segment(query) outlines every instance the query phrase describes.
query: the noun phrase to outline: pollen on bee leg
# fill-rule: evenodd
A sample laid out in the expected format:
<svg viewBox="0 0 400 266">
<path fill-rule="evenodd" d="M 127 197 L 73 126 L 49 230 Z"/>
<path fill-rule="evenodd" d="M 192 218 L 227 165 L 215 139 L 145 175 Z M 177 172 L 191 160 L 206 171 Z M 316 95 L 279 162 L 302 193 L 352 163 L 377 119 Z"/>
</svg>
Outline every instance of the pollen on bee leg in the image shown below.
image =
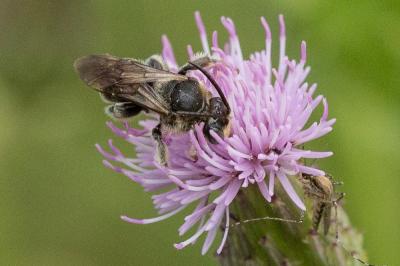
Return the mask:
<svg viewBox="0 0 400 266">
<path fill-rule="evenodd" d="M 168 166 L 168 151 L 169 150 L 165 149 L 165 146 L 161 147 L 159 146 L 161 145 L 157 145 L 156 150 L 156 152 L 154 156 L 154 159 L 159 165 L 164 166 Z"/>
<path fill-rule="evenodd" d="M 162 166 L 167 166 L 168 164 L 168 149 L 166 148 L 166 144 L 164 143 L 163 138 L 161 131 L 161 124 L 157 125 L 152 131 L 152 135 L 154 140 L 156 143 L 156 150 L 154 158 L 155 161 Z"/>
</svg>

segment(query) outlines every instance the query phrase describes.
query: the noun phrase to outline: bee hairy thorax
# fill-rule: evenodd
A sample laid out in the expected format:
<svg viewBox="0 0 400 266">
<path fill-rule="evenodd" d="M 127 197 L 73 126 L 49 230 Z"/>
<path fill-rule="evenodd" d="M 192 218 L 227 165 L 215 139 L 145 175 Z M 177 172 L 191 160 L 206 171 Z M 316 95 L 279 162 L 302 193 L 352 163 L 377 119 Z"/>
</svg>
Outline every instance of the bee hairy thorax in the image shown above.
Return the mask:
<svg viewBox="0 0 400 266">
<path fill-rule="evenodd" d="M 200 122 L 204 122 L 203 119 L 196 117 L 190 117 L 178 115 L 167 115 L 169 116 L 164 116 L 160 117 L 160 122 L 163 126 L 163 130 L 167 131 L 171 133 L 181 133 L 186 132 L 193 128 L 194 125 Z"/>
<path fill-rule="evenodd" d="M 208 105 L 198 82 L 195 80 L 190 79 L 180 82 L 172 81 L 162 85 L 162 92 L 165 99 L 167 99 L 170 106 L 171 114 L 160 116 L 160 121 L 166 131 L 177 133 L 189 131 L 196 124 L 200 122 L 205 122 L 206 118 L 203 116 L 187 115 L 179 114 L 179 112 L 188 112 L 200 114 L 207 111 Z"/>
</svg>

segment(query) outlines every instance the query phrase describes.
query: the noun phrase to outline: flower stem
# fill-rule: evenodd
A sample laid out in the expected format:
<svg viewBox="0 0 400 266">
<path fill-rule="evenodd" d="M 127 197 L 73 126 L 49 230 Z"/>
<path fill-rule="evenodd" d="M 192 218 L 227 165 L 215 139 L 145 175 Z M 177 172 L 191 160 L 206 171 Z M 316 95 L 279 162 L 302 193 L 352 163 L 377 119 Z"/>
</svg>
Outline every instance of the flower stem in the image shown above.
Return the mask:
<svg viewBox="0 0 400 266">
<path fill-rule="evenodd" d="M 291 203 L 281 187 L 277 186 L 276 194 L 273 198 L 271 203 L 267 204 L 256 188 L 253 186 L 241 191 L 237 198 L 231 206 L 231 215 L 232 225 L 227 242 L 222 253 L 218 258 L 221 265 L 350 265 L 357 263 L 355 257 L 365 260 L 365 253 L 362 246 L 362 236 L 352 228 L 342 207 L 338 206 L 338 220 L 337 225 L 339 236 L 336 240 L 336 221 L 332 222 L 331 229 L 327 235 L 311 229 L 311 222 L 312 212 L 311 201 L 306 203 L 308 207 L 304 218 L 300 222 L 300 211 Z M 290 221 L 282 221 L 269 219 L 245 222 L 246 220 L 263 217 L 282 218 Z M 301 185 L 296 180 L 295 185 L 297 190 L 301 192 Z"/>
</svg>

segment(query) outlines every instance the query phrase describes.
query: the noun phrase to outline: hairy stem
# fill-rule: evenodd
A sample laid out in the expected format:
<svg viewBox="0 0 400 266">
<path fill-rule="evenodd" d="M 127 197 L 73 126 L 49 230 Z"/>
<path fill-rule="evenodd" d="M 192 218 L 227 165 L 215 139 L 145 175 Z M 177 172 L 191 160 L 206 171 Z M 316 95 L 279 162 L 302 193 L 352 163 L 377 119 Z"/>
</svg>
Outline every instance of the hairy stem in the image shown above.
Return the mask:
<svg viewBox="0 0 400 266">
<path fill-rule="evenodd" d="M 307 199 L 307 210 L 303 219 L 299 210 L 295 207 L 279 185 L 271 204 L 267 203 L 254 186 L 241 192 L 231 207 L 232 225 L 226 245 L 222 253 L 218 258 L 221 265 L 337 265 L 361 265 L 355 258 L 366 259 L 362 244 L 362 236 L 351 226 L 347 216 L 342 207 L 338 206 L 338 222 L 333 221 L 329 233 L 325 235 L 320 231 L 311 230 L 312 204 L 311 200 Z M 246 222 L 246 220 L 271 216 L 273 219 L 264 219 Z M 296 182 L 296 189 L 301 192 L 301 185 Z M 339 236 L 336 240 L 336 228 Z M 289 221 L 281 221 L 282 218 Z"/>
</svg>

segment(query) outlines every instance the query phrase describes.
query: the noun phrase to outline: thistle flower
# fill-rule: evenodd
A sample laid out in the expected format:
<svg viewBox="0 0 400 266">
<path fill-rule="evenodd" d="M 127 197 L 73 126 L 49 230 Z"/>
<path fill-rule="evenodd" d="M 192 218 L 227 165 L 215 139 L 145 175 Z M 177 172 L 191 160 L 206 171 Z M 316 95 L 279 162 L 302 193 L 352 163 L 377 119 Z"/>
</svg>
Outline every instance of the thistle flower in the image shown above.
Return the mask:
<svg viewBox="0 0 400 266">
<path fill-rule="evenodd" d="M 211 49 L 208 41 L 205 27 L 197 11 L 195 17 L 204 53 L 216 58 L 218 62 L 207 69 L 221 87 L 232 108 L 231 119 L 231 134 L 223 139 L 214 132 L 210 132 L 217 144 L 208 143 L 203 133 L 203 124 L 198 124 L 190 131 L 183 134 L 166 136 L 165 140 L 169 150 L 169 160 L 168 167 L 161 166 L 154 160 L 155 144 L 151 136 L 151 131 L 158 123 L 158 117 L 150 114 L 146 120 L 139 121 L 140 129 L 133 128 L 124 122 L 124 128 L 119 128 L 109 121 L 108 125 L 115 134 L 135 146 L 136 157 L 132 158 L 124 154 L 109 141 L 111 153 L 96 145 L 105 158 L 104 164 L 115 171 L 123 174 L 153 193 L 153 203 L 161 216 L 149 219 L 136 219 L 125 216 L 120 217 L 125 221 L 137 224 L 145 224 L 157 222 L 168 218 L 194 204 L 192 213 L 184 218 L 184 222 L 178 231 L 181 236 L 197 224 L 197 231 L 186 240 L 174 245 L 178 250 L 193 243 L 203 234 L 207 235 L 202 248 L 202 254 L 206 253 L 213 242 L 220 227 L 224 228 L 224 233 L 217 252 L 221 252 L 228 235 L 230 215 L 229 207 L 240 190 L 244 190 L 251 186 L 257 187 L 266 202 L 271 202 L 276 182 L 280 182 L 284 190 L 297 207 L 304 211 L 305 205 L 293 187 L 292 180 L 299 172 L 314 175 L 325 175 L 322 170 L 306 166 L 301 163 L 302 158 L 322 158 L 330 156 L 332 152 L 320 152 L 301 149 L 303 144 L 331 132 L 335 119 L 328 120 L 328 103 L 322 95 L 314 96 L 316 85 L 309 85 L 305 80 L 310 70 L 306 65 L 306 43 L 301 42 L 300 61 L 290 60 L 285 54 L 285 26 L 283 16 L 279 17 L 280 28 L 279 41 L 279 64 L 275 69 L 272 65 L 271 54 L 272 37 L 270 29 L 265 19 L 261 17 L 261 24 L 265 31 L 265 50 L 251 54 L 249 59 L 244 59 L 233 21 L 222 16 L 221 20 L 229 35 L 229 41 L 223 46 L 219 47 L 217 31 L 213 31 Z M 162 36 L 162 56 L 171 71 L 177 71 L 178 67 L 170 44 L 166 36 Z M 306 127 L 312 113 L 322 102 L 323 112 L 319 120 Z M 189 74 L 198 79 L 213 93 L 213 88 L 209 81 L 198 71 L 193 71 Z M 188 45 L 189 61 L 197 56 Z M 122 168 L 114 163 L 122 164 Z"/>
</svg>

